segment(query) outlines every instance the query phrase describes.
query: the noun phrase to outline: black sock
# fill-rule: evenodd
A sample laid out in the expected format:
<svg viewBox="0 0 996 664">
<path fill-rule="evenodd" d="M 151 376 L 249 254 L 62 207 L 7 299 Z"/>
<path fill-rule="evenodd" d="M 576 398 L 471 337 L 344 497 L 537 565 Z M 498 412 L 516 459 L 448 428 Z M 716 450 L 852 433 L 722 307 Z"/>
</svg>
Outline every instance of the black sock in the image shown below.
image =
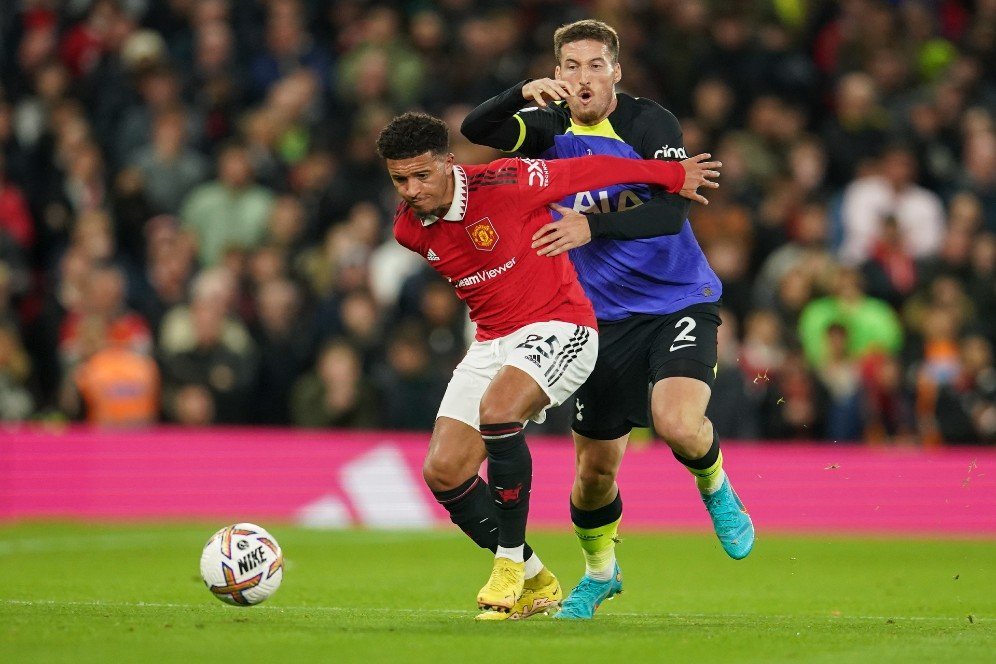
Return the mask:
<svg viewBox="0 0 996 664">
<path fill-rule="evenodd" d="M 497 507 L 498 529 L 498 545 L 507 548 L 513 548 L 524 544 L 532 473 L 532 462 L 521 423 L 481 424 L 480 430 L 488 453 L 488 478 L 492 500 Z"/>
<path fill-rule="evenodd" d="M 436 499 L 449 513 L 451 521 L 456 525 L 476 544 L 483 549 L 487 549 L 495 554 L 498 544 L 498 534 L 497 507 L 492 499 L 487 483 L 480 477 L 476 475 L 452 490 L 433 492 Z M 527 542 L 524 549 L 524 560 L 528 560 L 532 555 L 532 550 Z"/>
<path fill-rule="evenodd" d="M 715 464 L 719 457 L 720 451 L 720 445 L 718 435 L 714 428 L 714 434 L 713 441 L 711 446 L 704 456 L 698 459 L 688 459 L 674 452 L 673 454 L 677 460 L 687 467 L 694 470 L 704 470 L 708 469 Z"/>
<path fill-rule="evenodd" d="M 617 521 L 621 518 L 623 505 L 621 498 L 621 491 L 619 491 L 613 501 L 608 504 L 594 510 L 583 510 L 575 506 L 571 500 L 570 505 L 570 511 L 572 522 L 577 528 L 588 530 L 599 528 Z"/>
</svg>

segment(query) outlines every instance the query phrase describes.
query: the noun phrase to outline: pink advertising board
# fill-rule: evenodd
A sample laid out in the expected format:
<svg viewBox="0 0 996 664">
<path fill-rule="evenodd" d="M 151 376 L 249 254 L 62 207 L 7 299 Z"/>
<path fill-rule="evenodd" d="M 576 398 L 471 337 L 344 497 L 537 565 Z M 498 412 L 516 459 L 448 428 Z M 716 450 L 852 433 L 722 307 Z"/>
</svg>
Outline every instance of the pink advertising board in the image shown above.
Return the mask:
<svg viewBox="0 0 996 664">
<path fill-rule="evenodd" d="M 0 428 L 0 520 L 40 519 L 158 519 L 279 520 L 324 527 L 419 528 L 448 525 L 448 519 L 421 481 L 421 463 L 428 435 L 387 432 L 308 431 L 273 429 L 160 429 L 130 432 L 103 432 L 79 428 L 56 430 Z M 939 450 L 883 449 L 836 445 L 796 445 L 730 442 L 723 444 L 727 466 L 759 529 L 772 531 L 960 535 L 996 538 L 996 449 L 956 448 Z M 628 451 L 621 474 L 626 528 L 707 530 L 708 523 L 690 478 L 663 446 L 657 445 Z M 573 475 L 573 449 L 567 439 L 530 438 L 534 462 L 531 526 L 563 528 L 569 525 L 568 497 Z"/>
</svg>

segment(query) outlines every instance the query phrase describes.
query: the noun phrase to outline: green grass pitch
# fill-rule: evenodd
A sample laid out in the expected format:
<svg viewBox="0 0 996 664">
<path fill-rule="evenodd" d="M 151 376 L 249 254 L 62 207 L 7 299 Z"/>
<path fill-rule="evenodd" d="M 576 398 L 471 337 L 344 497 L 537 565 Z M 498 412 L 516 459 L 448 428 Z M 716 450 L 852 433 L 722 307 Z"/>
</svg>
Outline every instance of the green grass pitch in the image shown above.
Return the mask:
<svg viewBox="0 0 996 664">
<path fill-rule="evenodd" d="M 0 527 L 0 658 L 7 662 L 225 661 L 328 662 L 756 662 L 996 662 L 996 541 L 976 541 L 777 536 L 763 533 L 750 558 L 737 562 L 727 559 L 712 535 L 628 533 L 619 548 L 626 592 L 601 608 L 594 622 L 563 623 L 539 615 L 524 622 L 475 623 L 474 597 L 490 571 L 490 559 L 456 532 L 322 532 L 263 522 L 282 544 L 286 561 L 284 585 L 266 604 L 249 608 L 226 606 L 208 594 L 197 574 L 201 546 L 220 525 L 76 525 L 33 523 Z M 573 536 L 566 532 L 532 535 L 532 543 L 568 590 L 583 569 Z"/>
</svg>

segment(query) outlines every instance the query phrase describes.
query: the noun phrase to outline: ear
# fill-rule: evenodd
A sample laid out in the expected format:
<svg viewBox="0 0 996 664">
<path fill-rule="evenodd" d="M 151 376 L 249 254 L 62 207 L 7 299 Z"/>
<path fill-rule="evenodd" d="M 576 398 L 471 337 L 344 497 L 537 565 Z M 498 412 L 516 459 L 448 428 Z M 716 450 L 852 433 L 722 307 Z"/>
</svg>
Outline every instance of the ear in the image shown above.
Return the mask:
<svg viewBox="0 0 996 664">
<path fill-rule="evenodd" d="M 559 80 L 561 76 L 561 69 L 560 65 L 555 66 L 554 77 L 557 80 Z"/>
<path fill-rule="evenodd" d="M 444 172 L 448 177 L 452 172 L 455 161 L 455 155 L 452 153 L 448 153 L 444 162 Z"/>
<path fill-rule="evenodd" d="M 622 71 L 621 64 L 617 62 L 614 68 L 613 82 L 615 84 L 619 83 L 622 77 Z"/>
</svg>

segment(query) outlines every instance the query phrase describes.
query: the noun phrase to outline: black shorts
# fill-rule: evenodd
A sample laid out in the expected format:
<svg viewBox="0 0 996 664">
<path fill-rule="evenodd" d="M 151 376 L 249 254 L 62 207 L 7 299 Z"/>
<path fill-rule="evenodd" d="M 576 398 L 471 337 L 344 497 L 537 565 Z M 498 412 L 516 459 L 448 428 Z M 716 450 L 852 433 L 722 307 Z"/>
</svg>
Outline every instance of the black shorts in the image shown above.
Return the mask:
<svg viewBox="0 0 996 664">
<path fill-rule="evenodd" d="M 712 387 L 717 363 L 717 333 L 720 322 L 718 302 L 693 305 L 669 315 L 637 315 L 617 322 L 599 323 L 599 351 L 594 370 L 582 387 L 577 391 L 572 429 L 580 435 L 599 440 L 611 440 L 627 434 L 634 427 L 646 427 L 651 420 L 649 413 L 649 398 L 653 385 L 662 378 L 679 376 L 698 379 Z"/>
</svg>

